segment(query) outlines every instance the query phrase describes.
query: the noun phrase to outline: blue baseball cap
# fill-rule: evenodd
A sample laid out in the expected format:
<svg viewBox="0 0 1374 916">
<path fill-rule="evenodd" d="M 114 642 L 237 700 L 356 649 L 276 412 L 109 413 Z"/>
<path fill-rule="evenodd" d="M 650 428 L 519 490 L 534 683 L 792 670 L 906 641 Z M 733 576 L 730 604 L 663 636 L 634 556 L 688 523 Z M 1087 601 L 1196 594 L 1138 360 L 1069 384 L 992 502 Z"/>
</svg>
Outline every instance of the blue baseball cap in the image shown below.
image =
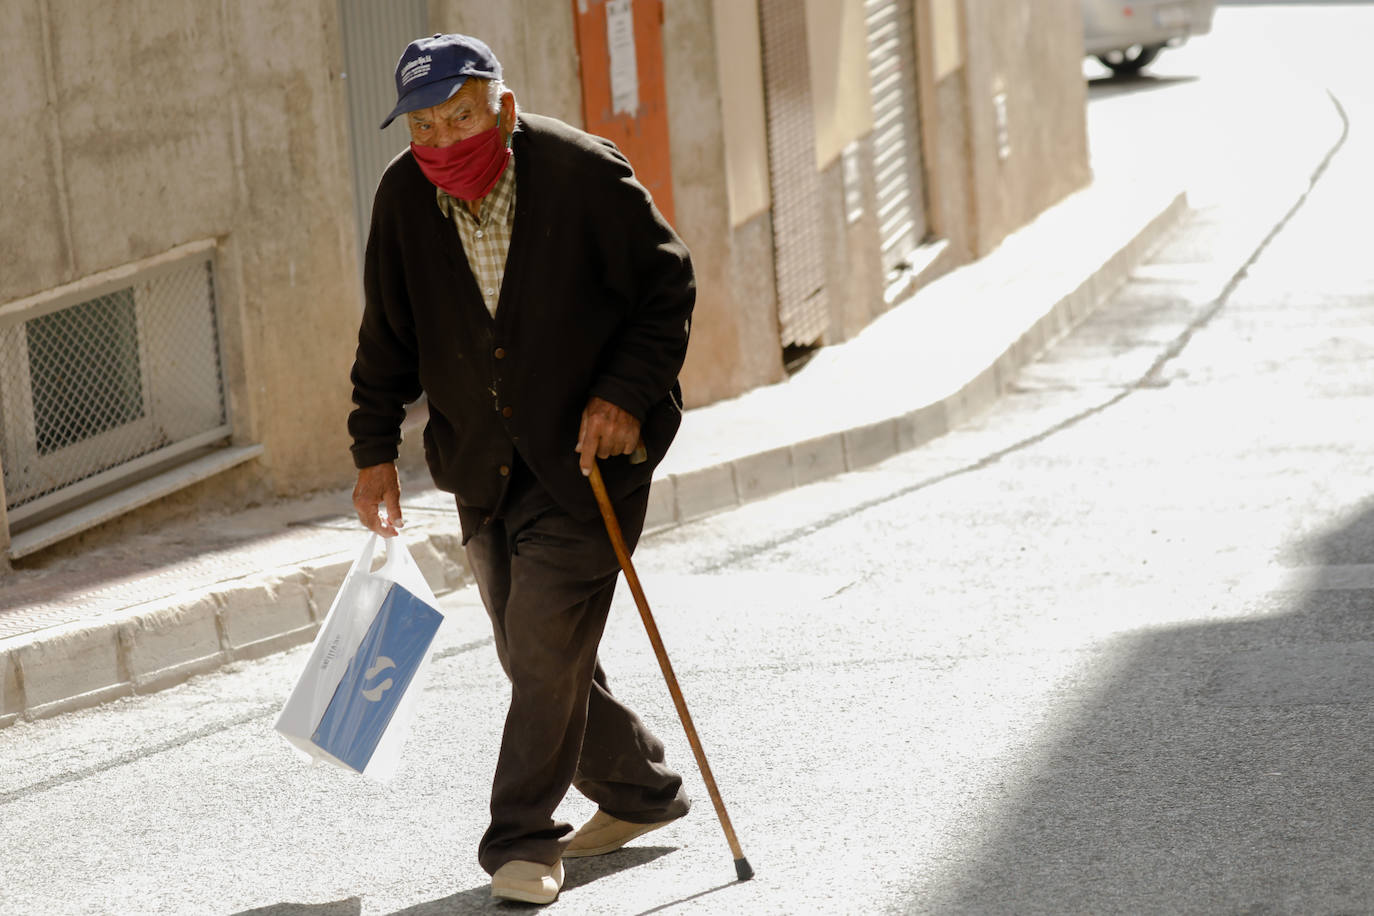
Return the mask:
<svg viewBox="0 0 1374 916">
<path fill-rule="evenodd" d="M 396 106 L 380 125 L 383 130 L 399 115 L 440 104 L 453 96 L 469 77 L 502 80 L 501 65 L 489 47 L 479 39 L 461 34 L 436 34 L 431 37 L 414 40 L 408 45 L 397 63 L 395 77 L 398 100 Z"/>
</svg>

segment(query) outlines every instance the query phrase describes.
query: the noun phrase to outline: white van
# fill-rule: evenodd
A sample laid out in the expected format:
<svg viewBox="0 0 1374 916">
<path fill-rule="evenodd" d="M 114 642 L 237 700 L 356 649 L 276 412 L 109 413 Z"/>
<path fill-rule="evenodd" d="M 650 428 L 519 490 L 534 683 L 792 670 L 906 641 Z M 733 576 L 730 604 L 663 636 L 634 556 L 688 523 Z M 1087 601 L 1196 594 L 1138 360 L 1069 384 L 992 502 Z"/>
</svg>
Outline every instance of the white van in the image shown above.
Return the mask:
<svg viewBox="0 0 1374 916">
<path fill-rule="evenodd" d="M 1191 36 L 1206 34 L 1210 31 L 1216 4 L 1215 0 L 1082 0 L 1085 29 L 1085 55 L 1095 56 L 1117 75 L 1134 75 L 1152 61 L 1164 47 L 1180 44 Z"/>
</svg>

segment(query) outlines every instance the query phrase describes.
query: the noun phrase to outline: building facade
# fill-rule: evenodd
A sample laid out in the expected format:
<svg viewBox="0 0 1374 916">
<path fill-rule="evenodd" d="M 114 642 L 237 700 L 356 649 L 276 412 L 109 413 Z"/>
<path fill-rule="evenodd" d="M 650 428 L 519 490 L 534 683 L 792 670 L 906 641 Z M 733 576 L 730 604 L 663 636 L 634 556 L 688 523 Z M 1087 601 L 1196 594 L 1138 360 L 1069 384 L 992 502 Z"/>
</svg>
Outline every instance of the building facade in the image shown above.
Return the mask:
<svg viewBox="0 0 1374 916">
<path fill-rule="evenodd" d="M 4 486 L 0 546 L 7 561 L 24 563 L 170 518 L 341 485 L 353 479 L 343 422 L 349 410 L 348 372 L 361 305 L 360 250 L 380 168 L 405 146 L 404 127 L 376 130 L 394 100 L 392 66 L 408 39 L 441 30 L 474 33 L 492 45 L 522 106 L 616 139 L 694 253 L 700 294 L 682 387 L 692 407 L 778 381 L 813 348 L 843 341 L 936 276 L 991 251 L 1004 236 L 1089 180 L 1077 0 L 515 0 L 500 4 L 442 0 L 252 0 L 228 5 L 129 0 L 93 5 L 37 1 L 0 7 L 0 60 L 9 90 L 0 102 L 10 128 L 0 144 L 0 463 Z"/>
</svg>

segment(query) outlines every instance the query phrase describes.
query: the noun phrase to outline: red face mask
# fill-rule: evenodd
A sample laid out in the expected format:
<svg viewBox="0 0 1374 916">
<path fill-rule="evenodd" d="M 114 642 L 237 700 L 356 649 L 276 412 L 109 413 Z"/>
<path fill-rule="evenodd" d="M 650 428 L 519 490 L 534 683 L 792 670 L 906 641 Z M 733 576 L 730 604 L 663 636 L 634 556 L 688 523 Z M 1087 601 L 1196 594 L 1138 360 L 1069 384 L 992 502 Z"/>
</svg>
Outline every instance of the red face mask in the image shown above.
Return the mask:
<svg viewBox="0 0 1374 916">
<path fill-rule="evenodd" d="M 488 130 L 448 146 L 439 148 L 410 144 L 415 160 L 428 180 L 455 198 L 466 201 L 476 200 L 485 197 L 494 187 L 510 160 L 512 153 L 501 137 L 499 125 Z"/>
</svg>

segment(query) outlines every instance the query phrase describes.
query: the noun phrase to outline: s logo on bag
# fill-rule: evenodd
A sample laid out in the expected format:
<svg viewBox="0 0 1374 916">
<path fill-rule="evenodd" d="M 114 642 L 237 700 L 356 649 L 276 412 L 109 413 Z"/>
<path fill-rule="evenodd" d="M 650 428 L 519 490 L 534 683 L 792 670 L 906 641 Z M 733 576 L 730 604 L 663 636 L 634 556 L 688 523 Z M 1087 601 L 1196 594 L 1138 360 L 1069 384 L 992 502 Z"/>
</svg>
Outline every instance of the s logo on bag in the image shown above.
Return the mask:
<svg viewBox="0 0 1374 916">
<path fill-rule="evenodd" d="M 370 681 L 385 670 L 396 667 L 395 663 L 389 658 L 385 656 L 377 656 L 373 665 L 364 674 L 365 681 Z M 363 689 L 361 692 L 364 698 L 372 702 L 378 702 L 384 693 L 393 686 L 393 681 L 390 677 L 371 689 Z"/>
</svg>

